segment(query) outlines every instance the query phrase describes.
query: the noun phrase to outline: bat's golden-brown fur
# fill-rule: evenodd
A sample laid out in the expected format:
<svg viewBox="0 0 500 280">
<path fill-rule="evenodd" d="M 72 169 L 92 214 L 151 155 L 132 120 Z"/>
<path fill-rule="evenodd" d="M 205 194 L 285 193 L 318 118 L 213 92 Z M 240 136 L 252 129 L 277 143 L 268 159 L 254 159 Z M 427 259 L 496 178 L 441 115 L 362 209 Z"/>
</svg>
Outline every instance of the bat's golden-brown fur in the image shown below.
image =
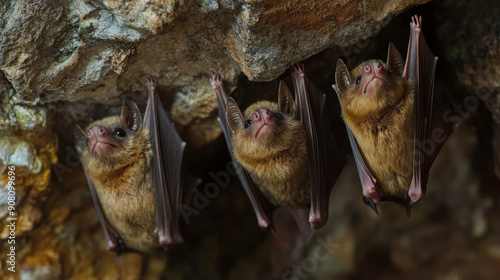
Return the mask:
<svg viewBox="0 0 500 280">
<path fill-rule="evenodd" d="M 92 156 L 87 148 L 82 152 L 83 164 L 87 174 L 95 186 L 96 191 L 104 213 L 108 220 L 124 241 L 128 247 L 144 252 L 152 252 L 160 247 L 158 236 L 154 232 L 156 225 L 156 211 L 150 164 L 152 155 L 149 133 L 145 128 L 136 133 L 129 132 L 121 145 L 111 152 L 98 154 Z M 113 130 L 121 125 L 120 116 L 111 116 L 95 122 L 89 125 L 87 129 L 97 125 Z"/>
<path fill-rule="evenodd" d="M 414 93 L 410 81 L 406 81 L 396 75 L 388 76 L 388 82 L 379 91 L 368 96 L 362 96 L 363 88 L 352 83 L 341 95 L 341 100 L 343 111 L 343 118 L 355 137 L 366 164 L 377 180 L 377 184 L 383 200 L 395 200 L 401 202 L 406 201 L 412 176 L 414 139 L 413 108 Z M 363 70 L 364 61 L 350 73 L 354 80 L 360 76 Z M 387 65 L 380 61 L 385 69 L 387 69 Z"/>
<path fill-rule="evenodd" d="M 309 172 L 307 158 L 306 132 L 301 122 L 292 118 L 293 116 L 284 114 L 284 118 L 280 123 L 279 131 L 273 133 L 271 138 L 255 140 L 249 131 L 245 130 L 242 126 L 238 127 L 233 138 L 233 154 L 235 158 L 249 173 L 256 184 L 270 200 L 275 205 L 303 208 L 309 207 L 311 202 L 310 193 Z M 247 108 L 244 114 L 243 123 L 256 110 L 260 108 L 267 108 L 274 112 L 278 112 L 278 104 L 267 101 L 260 101 Z"/>
</svg>

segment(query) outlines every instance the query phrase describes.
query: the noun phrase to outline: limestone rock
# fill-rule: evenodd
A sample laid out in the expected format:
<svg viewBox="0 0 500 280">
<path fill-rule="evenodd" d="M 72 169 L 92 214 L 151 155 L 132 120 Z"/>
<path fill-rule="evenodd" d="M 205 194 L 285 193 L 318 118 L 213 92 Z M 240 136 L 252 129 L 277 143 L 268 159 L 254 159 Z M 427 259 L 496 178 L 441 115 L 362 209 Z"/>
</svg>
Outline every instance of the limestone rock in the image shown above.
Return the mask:
<svg viewBox="0 0 500 280">
<path fill-rule="evenodd" d="M 159 83 L 167 86 L 170 91 L 176 92 L 176 88 L 190 86 L 195 79 L 199 78 L 208 83 L 207 77 L 214 72 L 220 72 L 226 81 L 233 81 L 242 70 L 251 80 L 272 80 L 294 63 L 309 57 L 329 47 L 351 45 L 378 31 L 393 15 L 413 5 L 425 3 L 429 0 L 399 1 L 395 0 L 362 2 L 357 0 L 349 1 L 266 1 L 262 0 L 242 1 L 201 1 L 91 1 L 71 0 L 23 1 L 4 1 L 0 4 L 2 32 L 0 44 L 0 68 L 23 99 L 42 103 L 60 100 L 77 100 L 88 98 L 104 101 L 127 91 L 145 91 L 138 80 L 143 75 L 154 75 L 160 78 Z"/>
</svg>

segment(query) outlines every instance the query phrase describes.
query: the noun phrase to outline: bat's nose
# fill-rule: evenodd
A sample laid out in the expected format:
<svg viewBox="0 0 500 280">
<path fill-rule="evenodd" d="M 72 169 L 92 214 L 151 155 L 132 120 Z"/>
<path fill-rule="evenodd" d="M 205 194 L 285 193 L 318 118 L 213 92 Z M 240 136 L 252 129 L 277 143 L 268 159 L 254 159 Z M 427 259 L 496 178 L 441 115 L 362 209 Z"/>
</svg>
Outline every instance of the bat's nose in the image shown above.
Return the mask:
<svg viewBox="0 0 500 280">
<path fill-rule="evenodd" d="M 255 121 L 266 120 L 270 120 L 273 114 L 272 114 L 271 110 L 270 110 L 266 108 L 261 108 L 253 112 L 253 120 Z"/>
<path fill-rule="evenodd" d="M 364 72 L 367 74 L 371 74 L 373 73 L 378 74 L 382 74 L 384 71 L 382 63 L 381 63 L 377 61 L 373 61 L 375 62 L 370 62 L 366 64 L 364 68 Z"/>
<path fill-rule="evenodd" d="M 98 137 L 103 137 L 107 136 L 107 131 L 104 127 L 97 125 L 92 127 L 91 127 L 88 132 L 88 138 L 90 139 Z"/>
</svg>

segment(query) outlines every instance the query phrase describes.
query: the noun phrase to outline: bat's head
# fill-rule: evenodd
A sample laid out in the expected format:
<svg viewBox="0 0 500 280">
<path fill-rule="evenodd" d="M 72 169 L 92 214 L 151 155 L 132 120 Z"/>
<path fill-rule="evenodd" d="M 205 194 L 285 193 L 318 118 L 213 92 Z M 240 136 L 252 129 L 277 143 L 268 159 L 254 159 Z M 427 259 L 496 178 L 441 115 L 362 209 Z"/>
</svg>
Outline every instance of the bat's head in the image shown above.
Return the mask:
<svg viewBox="0 0 500 280">
<path fill-rule="evenodd" d="M 83 152 L 84 163 L 95 168 L 99 168 L 103 170 L 107 170 L 125 165 L 145 151 L 150 147 L 148 131 L 142 128 L 142 120 L 140 112 L 135 102 L 128 98 L 123 103 L 121 115 L 108 117 L 94 122 L 89 125 L 86 130 L 86 148 Z"/>
<path fill-rule="evenodd" d="M 340 58 L 337 63 L 335 76 L 336 80 L 336 90 L 339 95 L 344 113 L 352 114 L 361 117 L 371 115 L 375 113 L 380 112 L 388 107 L 396 104 L 405 97 L 407 93 L 411 90 L 411 84 L 400 75 L 402 75 L 404 66 L 402 60 L 401 54 L 390 44 L 387 62 L 379 60 L 371 60 L 361 63 L 350 72 Z"/>
<path fill-rule="evenodd" d="M 233 132 L 233 153 L 239 159 L 244 161 L 243 158 L 252 159 L 265 158 L 275 153 L 288 149 L 293 146 L 298 142 L 305 140 L 306 134 L 301 122 L 295 119 L 294 115 L 285 110 L 280 110 L 280 106 L 276 103 L 266 101 L 262 101 L 255 103 L 246 109 L 243 115 L 234 101 L 229 98 L 227 108 L 227 118 L 230 128 Z"/>
</svg>

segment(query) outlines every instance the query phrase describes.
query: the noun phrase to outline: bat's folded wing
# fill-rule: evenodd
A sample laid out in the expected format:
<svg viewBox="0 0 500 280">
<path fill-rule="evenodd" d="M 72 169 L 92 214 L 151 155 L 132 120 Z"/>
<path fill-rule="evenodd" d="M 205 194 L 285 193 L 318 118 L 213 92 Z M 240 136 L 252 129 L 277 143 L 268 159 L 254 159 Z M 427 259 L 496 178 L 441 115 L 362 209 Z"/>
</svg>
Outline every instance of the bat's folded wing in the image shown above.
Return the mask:
<svg viewBox="0 0 500 280">
<path fill-rule="evenodd" d="M 434 84 L 436 64 L 438 59 L 431 51 L 425 40 L 422 31 L 422 21 L 421 17 L 414 16 L 410 25 L 410 40 L 408 48 L 407 59 L 403 75 L 403 78 L 411 79 L 415 94 L 414 109 L 414 145 L 413 176 L 408 194 L 412 204 L 416 202 L 424 195 L 426 188 L 429 170 L 440 150 L 444 144 L 446 139 L 454 131 L 454 123 L 450 122 L 446 122 L 442 119 L 436 118 L 436 114 L 444 112 L 434 102 Z M 421 146 L 430 141 L 435 148 L 426 153 L 421 150 Z M 432 138 L 434 133 L 438 133 L 447 137 L 436 142 Z"/>
<path fill-rule="evenodd" d="M 333 186 L 340 174 L 346 162 L 345 157 L 338 150 L 331 130 L 331 126 L 325 109 L 326 99 L 326 95 L 311 83 L 306 81 L 303 66 L 297 64 L 291 69 L 297 103 L 298 111 L 298 117 L 303 123 L 308 136 L 308 147 L 311 193 L 311 207 L 309 217 L 309 221 L 313 228 L 320 228 L 326 223 L 328 216 L 329 195 Z"/>
<path fill-rule="evenodd" d="M 136 252 L 136 251 L 126 246 L 123 240 L 115 229 L 111 225 L 107 219 L 104 214 L 100 203 L 98 199 L 97 193 L 94 185 L 87 174 L 86 175 L 85 169 L 83 169 L 90 192 L 98 218 L 104 233 L 106 241 L 107 250 L 112 251 L 118 256 L 123 253 L 132 252 Z M 80 161 L 83 162 L 82 156 L 83 146 L 83 138 L 77 141 L 76 149 L 80 157 Z M 81 130 L 79 126 L 77 127 Z"/>
<path fill-rule="evenodd" d="M 363 190 L 364 202 L 368 205 L 377 213 L 378 213 L 376 206 L 381 200 L 381 196 L 377 188 L 377 180 L 372 174 L 364 160 L 363 156 L 358 146 L 355 138 L 348 126 L 346 126 L 347 133 L 354 158 Z M 341 88 L 346 88 L 351 82 L 350 74 L 346 66 L 342 60 L 338 59 L 336 67 L 335 83 L 333 87 L 337 95 L 340 104 L 342 107 L 341 96 Z"/>
<path fill-rule="evenodd" d="M 144 123 L 145 127 L 149 130 L 153 152 L 152 167 L 152 176 L 155 193 L 157 217 L 157 226 L 156 230 L 159 236 L 160 243 L 166 250 L 169 245 L 183 242 L 183 239 L 179 227 L 179 223 L 182 199 L 182 189 L 183 185 L 181 176 L 183 155 L 185 144 L 180 137 L 172 124 L 162 106 L 156 91 L 153 90 L 149 92 L 147 109 L 145 114 Z"/>
</svg>

